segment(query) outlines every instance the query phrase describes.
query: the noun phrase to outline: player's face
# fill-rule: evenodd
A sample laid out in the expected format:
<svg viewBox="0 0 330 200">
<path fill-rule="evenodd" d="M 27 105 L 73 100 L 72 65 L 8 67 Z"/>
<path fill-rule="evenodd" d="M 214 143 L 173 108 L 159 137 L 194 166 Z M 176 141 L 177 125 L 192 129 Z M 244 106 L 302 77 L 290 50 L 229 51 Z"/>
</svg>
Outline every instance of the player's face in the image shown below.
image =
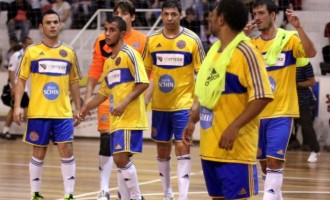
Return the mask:
<svg viewBox="0 0 330 200">
<path fill-rule="evenodd" d="M 128 28 L 132 26 L 132 23 L 135 19 L 135 15 L 129 15 L 131 14 L 127 11 L 122 10 L 119 6 L 114 12 L 114 15 L 117 16 L 121 17 L 125 22 L 126 23 L 126 27 L 128 27 Z"/>
<path fill-rule="evenodd" d="M 51 39 L 55 39 L 59 37 L 58 36 L 60 31 L 61 26 L 60 24 L 59 17 L 55 14 L 48 14 L 50 15 L 45 15 L 43 18 L 42 24 L 40 26 L 46 38 L 47 37 Z"/>
<path fill-rule="evenodd" d="M 115 22 L 110 23 L 106 22 L 104 26 L 105 34 L 105 38 L 106 44 L 112 48 L 116 46 L 120 40 L 121 39 L 121 35 L 119 30 L 118 28 L 118 24 Z"/>
<path fill-rule="evenodd" d="M 255 22 L 255 23 L 257 26 L 258 30 L 262 32 L 265 31 L 269 30 L 270 27 L 272 27 L 275 19 L 274 13 L 270 14 L 267 9 L 266 5 L 262 5 L 253 9 L 253 14 Z"/>
<path fill-rule="evenodd" d="M 211 27 L 211 33 L 216 37 L 218 36 L 219 32 L 219 26 L 217 22 L 218 22 L 218 20 L 219 16 L 217 14 L 215 8 L 210 14 L 209 20 Z"/>
<path fill-rule="evenodd" d="M 181 13 L 180 14 L 177 8 L 164 8 L 161 14 L 162 21 L 165 27 L 165 29 L 172 30 L 178 29 L 180 27 Z"/>
</svg>

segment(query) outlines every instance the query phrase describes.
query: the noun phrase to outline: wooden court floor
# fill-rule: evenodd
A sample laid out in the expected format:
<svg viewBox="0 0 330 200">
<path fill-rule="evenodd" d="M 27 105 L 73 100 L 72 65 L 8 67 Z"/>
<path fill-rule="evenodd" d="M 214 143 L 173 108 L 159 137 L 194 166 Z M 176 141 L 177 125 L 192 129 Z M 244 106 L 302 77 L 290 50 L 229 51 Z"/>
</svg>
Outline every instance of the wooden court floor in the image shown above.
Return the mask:
<svg viewBox="0 0 330 200">
<path fill-rule="evenodd" d="M 311 199 L 330 200 L 330 153 L 322 152 L 318 163 L 308 164 L 306 160 L 308 156 L 308 152 L 298 152 L 288 152 L 284 176 L 283 195 L 285 200 Z M 30 193 L 28 165 L 31 155 L 31 148 L 29 145 L 22 143 L 20 139 L 13 141 L 8 141 L 0 139 L 0 200 L 7 200 L 11 199 L 20 200 L 26 200 L 30 199 Z M 75 139 L 74 148 L 77 168 L 76 175 L 76 180 L 75 197 L 79 200 L 95 200 L 99 190 L 98 163 L 97 155 L 99 143 L 97 139 Z M 140 184 L 140 188 L 146 200 L 160 200 L 162 196 L 160 179 L 159 179 L 155 157 L 155 148 L 154 143 L 148 140 L 144 144 L 144 153 L 134 156 L 133 160 L 138 171 L 138 175 Z M 45 159 L 43 177 L 42 194 L 46 200 L 55 200 L 63 198 L 63 187 L 60 169 L 60 162 L 56 146 L 50 145 Z M 210 199 L 207 194 L 201 169 L 198 145 L 195 145 L 192 149 L 192 154 L 193 159 L 189 200 L 193 200 Z M 117 199 L 115 194 L 117 194 L 115 169 L 113 171 L 110 185 L 111 199 Z M 172 181 L 174 192 L 177 192 L 176 163 L 176 159 L 172 159 Z M 260 194 L 252 200 L 262 200 L 262 195 L 263 183 L 259 176 L 259 188 Z"/>
</svg>

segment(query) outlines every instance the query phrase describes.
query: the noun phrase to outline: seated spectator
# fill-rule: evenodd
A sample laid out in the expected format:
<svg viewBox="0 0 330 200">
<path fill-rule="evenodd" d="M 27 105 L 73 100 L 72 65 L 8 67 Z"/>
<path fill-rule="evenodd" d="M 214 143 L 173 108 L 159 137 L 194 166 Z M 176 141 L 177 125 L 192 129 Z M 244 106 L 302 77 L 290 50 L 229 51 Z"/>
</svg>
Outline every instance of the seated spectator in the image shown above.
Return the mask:
<svg viewBox="0 0 330 200">
<path fill-rule="evenodd" d="M 326 75 L 326 73 L 330 73 L 330 22 L 326 24 L 324 32 L 324 37 L 328 38 L 328 44 L 322 48 L 323 62 L 320 63 L 321 73 L 322 75 Z"/>
<path fill-rule="evenodd" d="M 92 1 L 90 0 L 74 0 L 72 5 L 73 19 L 73 25 L 77 26 L 74 28 L 79 28 L 83 27 L 84 24 L 87 23 L 92 13 L 91 11 Z"/>
<path fill-rule="evenodd" d="M 199 37 L 200 35 L 201 23 L 199 19 L 197 18 L 197 14 L 195 10 L 191 7 L 188 7 L 185 12 L 185 17 L 181 19 L 181 26 L 182 26 L 191 30 L 197 34 Z"/>
<path fill-rule="evenodd" d="M 31 26 L 34 28 L 38 28 L 39 26 L 40 21 L 41 23 L 42 8 L 41 1 L 39 0 L 30 0 L 31 9 L 32 7 L 30 22 L 31 20 Z"/>
<path fill-rule="evenodd" d="M 13 38 L 17 37 L 15 32 L 17 28 L 21 30 L 20 39 L 21 40 L 29 35 L 30 25 L 31 27 L 30 23 L 31 11 L 32 9 L 29 3 L 25 0 L 16 0 L 9 4 L 7 16 L 7 25 L 9 38 Z"/>
<path fill-rule="evenodd" d="M 70 28 L 72 23 L 71 8 L 70 4 L 64 0 L 56 0 L 54 4 L 52 6 L 52 10 L 53 10 L 58 13 L 58 14 L 60 18 L 62 30 L 68 29 Z"/>
</svg>

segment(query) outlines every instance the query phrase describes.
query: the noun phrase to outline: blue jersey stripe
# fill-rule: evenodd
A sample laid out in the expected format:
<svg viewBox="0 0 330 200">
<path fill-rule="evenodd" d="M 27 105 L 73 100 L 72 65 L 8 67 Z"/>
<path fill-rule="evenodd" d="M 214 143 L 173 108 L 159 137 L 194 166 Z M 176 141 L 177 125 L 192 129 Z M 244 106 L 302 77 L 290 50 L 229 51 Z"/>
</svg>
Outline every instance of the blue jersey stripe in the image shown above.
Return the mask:
<svg viewBox="0 0 330 200">
<path fill-rule="evenodd" d="M 224 90 L 223 94 L 239 94 L 246 93 L 247 91 L 247 90 L 239 81 L 239 77 L 237 75 L 230 73 L 227 72 L 226 75 L 225 92 Z"/>
<path fill-rule="evenodd" d="M 71 67 L 71 63 L 65 60 L 51 59 L 41 59 L 39 60 L 35 60 L 31 62 L 31 73 L 43 74 L 51 76 L 64 76 L 69 74 L 70 72 Z M 38 63 L 42 61 L 46 61 L 53 62 L 51 61 L 58 62 L 62 62 L 67 64 L 66 69 L 64 75 L 63 73 L 49 72 L 44 72 L 40 71 L 39 65 L 40 64 Z M 40 67 L 42 67 L 41 65 Z M 46 65 L 45 67 L 47 67 Z"/>
<path fill-rule="evenodd" d="M 121 50 L 127 54 L 133 64 L 135 72 L 135 82 L 137 83 L 141 82 L 140 74 L 139 71 L 138 67 L 138 63 L 135 56 L 134 52 L 126 46 Z"/>
<path fill-rule="evenodd" d="M 189 65 L 193 62 L 192 61 L 193 57 L 191 53 L 187 52 L 175 51 L 157 51 L 159 52 L 155 52 L 151 53 L 151 55 L 153 59 L 153 64 L 158 67 L 166 69 L 173 69 Z M 164 65 L 157 65 L 157 59 L 163 59 L 164 58 L 160 56 L 162 55 L 166 55 L 167 54 L 172 54 L 183 55 L 183 64 L 182 66 Z M 157 56 L 158 53 L 158 58 Z M 159 60 L 161 61 L 163 60 Z"/>
<path fill-rule="evenodd" d="M 286 58 L 283 66 L 269 66 L 265 69 L 268 71 L 273 71 L 282 69 L 286 67 L 289 67 L 293 65 L 296 65 L 296 59 L 293 55 L 293 51 L 292 50 L 290 51 L 280 52 L 285 54 L 285 58 Z"/>
</svg>

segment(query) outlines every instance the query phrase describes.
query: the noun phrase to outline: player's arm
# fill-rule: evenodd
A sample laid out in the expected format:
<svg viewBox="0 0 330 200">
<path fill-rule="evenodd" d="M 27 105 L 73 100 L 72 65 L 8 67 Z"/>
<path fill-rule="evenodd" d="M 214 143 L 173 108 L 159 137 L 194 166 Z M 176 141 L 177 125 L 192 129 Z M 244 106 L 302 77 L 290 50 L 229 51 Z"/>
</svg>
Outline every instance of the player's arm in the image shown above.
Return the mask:
<svg viewBox="0 0 330 200">
<path fill-rule="evenodd" d="M 234 142 L 238 135 L 239 130 L 248 123 L 259 115 L 269 102 L 273 101 L 272 100 L 271 98 L 263 98 L 259 99 L 255 99 L 249 102 L 245 110 L 231 123 L 223 133 L 218 143 L 219 147 L 227 150 L 231 150 L 233 146 Z"/>
<path fill-rule="evenodd" d="M 90 110 L 95 108 L 97 107 L 103 102 L 107 99 L 107 96 L 99 92 L 99 93 L 95 96 L 89 101 L 84 104 L 81 109 L 78 115 L 78 118 L 81 120 L 85 118 L 89 113 Z"/>
<path fill-rule="evenodd" d="M 131 102 L 144 92 L 148 87 L 149 85 L 149 83 L 145 83 L 141 82 L 142 83 L 135 83 L 135 85 L 131 93 L 130 93 L 117 105 L 116 106 L 111 113 L 112 115 L 117 116 L 121 116 L 130 102 Z"/>
<path fill-rule="evenodd" d="M 75 111 L 74 116 L 75 122 L 75 126 L 79 125 L 80 121 L 78 120 L 77 115 L 78 114 L 81 107 L 80 94 L 80 92 L 79 81 L 75 81 L 71 83 L 70 84 L 70 90 L 71 96 L 75 106 Z"/>
<path fill-rule="evenodd" d="M 26 84 L 26 80 L 22 79 L 23 78 L 18 78 L 15 89 L 15 97 L 14 106 L 13 121 L 19 125 L 20 125 L 21 121 L 23 121 L 23 113 L 20 106 L 23 94 L 24 94 L 24 89 Z"/>
<path fill-rule="evenodd" d="M 200 109 L 200 104 L 196 96 L 194 99 L 194 102 L 190 110 L 189 114 L 189 118 L 186 126 L 183 131 L 182 137 L 182 141 L 185 145 L 189 145 L 192 146 L 193 144 L 193 134 L 195 129 L 195 125 L 200 119 L 199 111 Z"/>
<path fill-rule="evenodd" d="M 288 21 L 297 31 L 302 43 L 306 56 L 306 57 L 310 58 L 315 56 L 317 52 L 311 40 L 306 33 L 302 27 L 302 26 L 298 17 L 294 11 L 292 5 L 293 4 L 290 4 L 290 8 L 286 10 L 286 15 L 288 19 Z"/>
<path fill-rule="evenodd" d="M 308 88 L 314 86 L 316 81 L 315 82 L 315 77 L 308 77 L 307 80 L 301 82 L 297 82 L 297 87 L 300 88 Z"/>
<path fill-rule="evenodd" d="M 153 89 L 153 83 L 154 85 L 153 77 L 149 77 L 151 76 L 151 70 L 146 70 L 147 74 L 147 75 L 149 78 L 149 85 L 144 94 L 145 103 L 146 107 L 150 102 L 152 97 Z"/>
</svg>

